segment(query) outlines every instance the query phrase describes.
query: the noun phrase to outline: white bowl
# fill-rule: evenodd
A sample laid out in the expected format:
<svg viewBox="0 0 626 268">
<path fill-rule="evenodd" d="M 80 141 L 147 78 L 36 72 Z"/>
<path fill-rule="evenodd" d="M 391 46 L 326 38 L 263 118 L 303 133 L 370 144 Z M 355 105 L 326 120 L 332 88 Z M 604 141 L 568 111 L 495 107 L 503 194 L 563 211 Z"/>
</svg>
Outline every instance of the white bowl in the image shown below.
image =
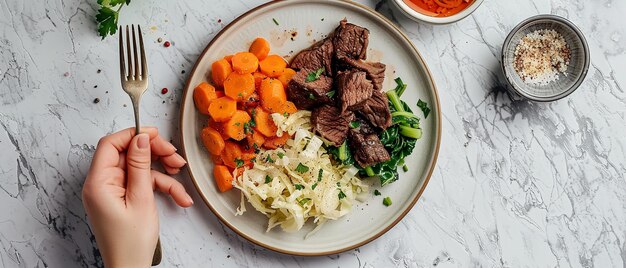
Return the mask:
<svg viewBox="0 0 626 268">
<path fill-rule="evenodd" d="M 476 0 L 466 8 L 460 12 L 451 16 L 443 17 L 435 17 L 424 14 L 412 9 L 409 5 L 405 3 L 405 0 L 394 0 L 392 1 L 401 12 L 406 16 L 416 21 L 420 22 L 420 21 L 429 23 L 434 24 L 447 24 L 456 22 L 468 16 L 472 13 L 482 4 L 483 0 Z"/>
</svg>

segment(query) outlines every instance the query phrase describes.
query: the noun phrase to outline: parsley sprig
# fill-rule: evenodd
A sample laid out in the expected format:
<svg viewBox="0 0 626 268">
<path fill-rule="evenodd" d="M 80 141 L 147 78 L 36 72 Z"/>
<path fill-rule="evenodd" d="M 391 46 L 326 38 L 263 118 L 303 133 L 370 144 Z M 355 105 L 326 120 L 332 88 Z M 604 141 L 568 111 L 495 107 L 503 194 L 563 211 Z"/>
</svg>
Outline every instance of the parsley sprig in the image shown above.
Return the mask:
<svg viewBox="0 0 626 268">
<path fill-rule="evenodd" d="M 98 24 L 98 31 L 99 35 L 103 40 L 106 36 L 115 34 L 118 27 L 119 13 L 122 8 L 124 4 L 129 5 L 132 0 L 98 0 L 97 2 L 100 6 L 98 13 L 96 16 L 96 20 Z"/>
<path fill-rule="evenodd" d="M 324 67 L 320 68 L 315 71 L 309 72 L 305 80 L 305 82 L 312 82 L 318 80 L 322 74 L 325 70 L 325 68 Z"/>
</svg>

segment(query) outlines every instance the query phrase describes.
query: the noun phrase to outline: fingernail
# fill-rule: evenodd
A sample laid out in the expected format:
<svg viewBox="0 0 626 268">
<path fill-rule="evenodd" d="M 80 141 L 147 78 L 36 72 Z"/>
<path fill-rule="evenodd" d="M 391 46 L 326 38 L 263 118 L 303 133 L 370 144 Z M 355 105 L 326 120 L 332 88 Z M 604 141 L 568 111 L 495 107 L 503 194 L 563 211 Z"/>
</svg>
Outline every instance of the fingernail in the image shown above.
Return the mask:
<svg viewBox="0 0 626 268">
<path fill-rule="evenodd" d="M 181 155 L 177 154 L 176 154 L 178 159 L 184 162 L 184 163 L 188 163 L 187 162 Z"/>
<path fill-rule="evenodd" d="M 190 198 L 192 197 L 188 195 L 188 202 L 189 200 L 190 204 L 194 204 L 194 202 L 192 198 Z"/>
<path fill-rule="evenodd" d="M 138 135 L 137 146 L 141 149 L 148 148 L 150 143 L 149 139 L 149 135 L 144 133 Z"/>
</svg>

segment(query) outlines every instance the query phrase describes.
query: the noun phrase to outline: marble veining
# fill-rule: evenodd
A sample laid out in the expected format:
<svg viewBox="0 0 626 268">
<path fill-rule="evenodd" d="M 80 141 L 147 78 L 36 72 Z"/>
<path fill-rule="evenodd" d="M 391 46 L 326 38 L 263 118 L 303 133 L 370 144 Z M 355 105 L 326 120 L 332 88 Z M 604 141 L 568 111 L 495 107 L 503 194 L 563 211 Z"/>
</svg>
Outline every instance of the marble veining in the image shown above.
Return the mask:
<svg viewBox="0 0 626 268">
<path fill-rule="evenodd" d="M 287 256 L 252 245 L 221 224 L 200 199 L 186 173 L 178 176 L 196 200 L 196 206 L 182 210 L 160 195 L 161 238 L 164 251 L 163 267 L 477 267 L 626 267 L 626 91 L 626 29 L 623 22 L 626 2 L 613 0 L 591 1 L 576 0 L 486 1 L 473 15 L 453 25 L 438 26 L 416 23 L 403 16 L 388 0 L 363 2 L 395 21 L 410 37 L 427 62 L 438 86 L 443 114 L 443 136 L 438 165 L 422 198 L 400 224 L 376 241 L 355 250 L 336 255 L 311 258 Z M 99 39 L 95 26 L 96 1 L 28 1 L 2 0 L 0 8 L 0 267 L 99 267 L 103 265 L 82 206 L 80 190 L 99 136 L 133 125 L 130 102 L 119 86 L 116 38 Z M 185 80 L 201 50 L 226 24 L 261 1 L 189 1 L 136 1 L 122 10 L 121 24 L 141 23 L 148 45 L 152 89 L 143 97 L 142 123 L 160 127 L 161 134 L 178 144 L 178 108 Z M 510 30 L 524 18 L 543 13 L 562 15 L 580 27 L 590 44 L 592 65 L 586 80 L 576 92 L 564 99 L 551 103 L 534 103 L 509 94 L 499 65 L 501 44 Z M 168 49 L 155 41 L 160 37 L 173 43 Z M 163 87 L 169 88 L 168 94 L 160 94 Z"/>
</svg>

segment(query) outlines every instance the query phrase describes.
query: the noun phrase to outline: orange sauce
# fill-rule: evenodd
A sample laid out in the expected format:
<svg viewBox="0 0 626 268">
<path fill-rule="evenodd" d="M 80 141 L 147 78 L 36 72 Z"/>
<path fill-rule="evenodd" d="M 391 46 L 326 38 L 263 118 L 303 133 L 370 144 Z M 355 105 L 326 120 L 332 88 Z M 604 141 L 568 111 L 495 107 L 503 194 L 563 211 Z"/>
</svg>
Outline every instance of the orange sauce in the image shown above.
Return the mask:
<svg viewBox="0 0 626 268">
<path fill-rule="evenodd" d="M 445 17 L 453 15 L 458 13 L 466 8 L 474 2 L 474 0 L 404 0 L 405 3 L 415 10 L 426 15 L 436 17 Z"/>
</svg>

